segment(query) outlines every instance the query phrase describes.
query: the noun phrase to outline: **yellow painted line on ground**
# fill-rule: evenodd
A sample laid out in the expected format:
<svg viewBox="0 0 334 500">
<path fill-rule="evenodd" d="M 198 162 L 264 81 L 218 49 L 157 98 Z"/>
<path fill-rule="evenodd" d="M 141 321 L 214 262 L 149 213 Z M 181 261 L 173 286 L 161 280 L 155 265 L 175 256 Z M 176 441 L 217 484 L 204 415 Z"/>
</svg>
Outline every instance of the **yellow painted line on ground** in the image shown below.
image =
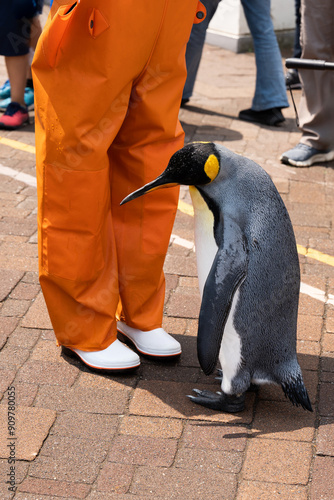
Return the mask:
<svg viewBox="0 0 334 500">
<path fill-rule="evenodd" d="M 0 137 L 0 144 L 3 144 L 10 147 L 30 153 L 34 154 L 37 152 L 36 151 L 35 147 L 15 140 L 9 139 L 5 137 Z"/>
<path fill-rule="evenodd" d="M 334 257 L 311 248 L 307 248 L 298 244 L 297 245 L 297 250 L 299 254 L 318 261 L 323 263 L 334 267 Z M 186 203 L 179 199 L 178 210 L 185 214 L 193 216 L 194 212 L 192 205 Z"/>
<path fill-rule="evenodd" d="M 314 259 L 320 262 L 324 263 L 328 265 L 334 266 L 334 257 L 311 248 L 307 248 L 297 244 L 297 250 L 299 254 L 304 255 L 309 258 Z"/>
</svg>

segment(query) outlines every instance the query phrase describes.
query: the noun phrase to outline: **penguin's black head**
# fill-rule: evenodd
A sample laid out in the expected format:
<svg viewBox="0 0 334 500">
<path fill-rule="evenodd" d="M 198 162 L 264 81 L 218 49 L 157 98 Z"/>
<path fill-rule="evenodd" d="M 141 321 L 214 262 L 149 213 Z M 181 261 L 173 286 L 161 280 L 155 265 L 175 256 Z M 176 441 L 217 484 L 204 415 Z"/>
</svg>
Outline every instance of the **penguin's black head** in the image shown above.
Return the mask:
<svg viewBox="0 0 334 500">
<path fill-rule="evenodd" d="M 198 143 L 190 143 L 178 151 L 172 156 L 164 172 L 157 178 L 136 191 L 127 196 L 121 203 L 121 205 L 139 197 L 144 194 L 162 187 L 169 187 L 181 184 L 184 185 L 203 185 L 208 184 L 214 180 L 218 174 L 220 168 L 219 155 L 214 143 Z"/>
</svg>

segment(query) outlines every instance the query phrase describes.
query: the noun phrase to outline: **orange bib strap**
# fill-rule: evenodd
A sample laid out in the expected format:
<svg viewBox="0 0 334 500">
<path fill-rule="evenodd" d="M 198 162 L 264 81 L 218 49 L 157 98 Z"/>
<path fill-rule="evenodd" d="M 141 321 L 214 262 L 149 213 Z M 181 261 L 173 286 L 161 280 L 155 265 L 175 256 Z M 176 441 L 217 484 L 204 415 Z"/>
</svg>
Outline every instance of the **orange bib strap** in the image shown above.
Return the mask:
<svg viewBox="0 0 334 500">
<path fill-rule="evenodd" d="M 197 9 L 194 21 L 194 24 L 198 24 L 202 22 L 206 17 L 207 11 L 206 13 L 206 8 L 201 1 L 198 1 Z"/>
</svg>

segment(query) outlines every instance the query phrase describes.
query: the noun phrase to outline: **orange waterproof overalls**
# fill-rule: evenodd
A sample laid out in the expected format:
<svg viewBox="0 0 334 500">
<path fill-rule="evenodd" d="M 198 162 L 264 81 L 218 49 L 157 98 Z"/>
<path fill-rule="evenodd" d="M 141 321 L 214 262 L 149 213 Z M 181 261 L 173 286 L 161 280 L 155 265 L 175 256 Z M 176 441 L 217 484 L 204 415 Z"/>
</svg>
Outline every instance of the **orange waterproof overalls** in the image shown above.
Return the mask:
<svg viewBox="0 0 334 500">
<path fill-rule="evenodd" d="M 126 195 L 153 179 L 164 170 L 172 154 L 183 145 L 184 133 L 177 119 L 185 77 L 185 49 L 199 4 L 196 0 L 83 0 L 71 4 L 55 0 L 48 21 L 39 41 L 33 65 L 35 93 L 40 281 L 58 344 L 87 351 L 106 349 L 116 338 L 116 312 L 130 326 L 145 331 L 162 326 L 165 283 L 162 269 L 177 208 L 178 188 L 161 190 L 121 207 L 120 202 Z"/>
</svg>

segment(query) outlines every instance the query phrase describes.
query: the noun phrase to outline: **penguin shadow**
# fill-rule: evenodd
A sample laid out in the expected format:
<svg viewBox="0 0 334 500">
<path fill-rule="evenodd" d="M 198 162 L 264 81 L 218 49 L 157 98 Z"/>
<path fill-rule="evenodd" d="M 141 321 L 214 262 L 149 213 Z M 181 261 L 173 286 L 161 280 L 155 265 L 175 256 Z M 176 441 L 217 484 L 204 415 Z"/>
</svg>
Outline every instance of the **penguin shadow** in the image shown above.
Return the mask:
<svg viewBox="0 0 334 500">
<path fill-rule="evenodd" d="M 67 362 L 76 367 L 83 373 L 88 373 L 133 389 L 137 402 L 129 407 L 130 414 L 138 414 L 138 405 L 145 408 L 144 414 L 148 417 L 163 417 L 189 419 L 193 424 L 202 427 L 218 427 L 222 429 L 222 439 L 241 439 L 247 437 L 254 438 L 263 436 L 272 437 L 285 434 L 288 439 L 311 439 L 316 427 L 316 417 L 321 406 L 322 415 L 326 415 L 326 401 L 321 401 L 321 394 L 327 391 L 326 374 L 334 373 L 334 358 L 322 356 L 319 372 L 319 356 L 308 354 L 299 354 L 298 359 L 302 369 L 305 385 L 309 394 L 313 409 L 312 413 L 295 406 L 286 398 L 280 386 L 269 384 L 253 387 L 247 392 L 245 408 L 242 412 L 231 414 L 215 411 L 193 403 L 187 396 L 192 394 L 193 389 L 220 391 L 220 382 L 216 372 L 209 376 L 205 375 L 200 368 L 197 358 L 197 336 L 173 335 L 182 345 L 182 356 L 167 358 L 153 358 L 142 355 L 140 368 L 125 372 L 103 372 L 92 369 L 80 362 L 76 356 L 70 356 L 64 351 L 60 354 Z M 334 418 L 323 418 L 321 425 L 330 424 Z M 324 373 L 319 384 L 319 374 Z"/>
</svg>

